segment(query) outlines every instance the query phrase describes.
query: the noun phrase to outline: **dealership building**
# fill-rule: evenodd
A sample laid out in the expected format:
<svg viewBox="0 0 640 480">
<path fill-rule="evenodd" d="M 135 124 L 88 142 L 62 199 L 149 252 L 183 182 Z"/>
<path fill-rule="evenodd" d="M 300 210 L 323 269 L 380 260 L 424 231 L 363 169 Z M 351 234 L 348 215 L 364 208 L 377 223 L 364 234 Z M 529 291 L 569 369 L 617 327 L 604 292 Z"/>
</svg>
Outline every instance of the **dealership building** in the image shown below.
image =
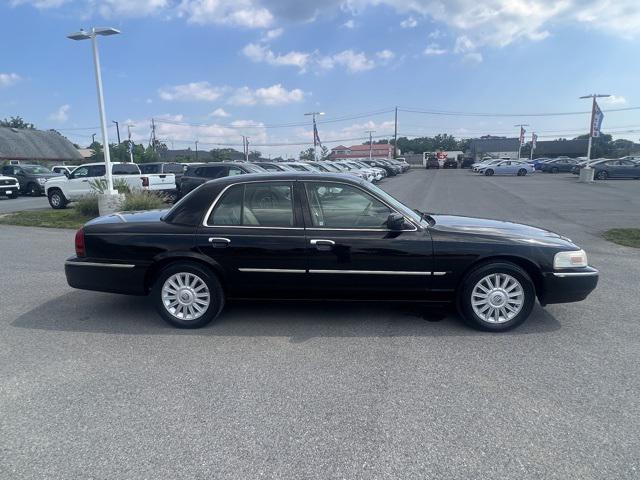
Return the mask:
<svg viewBox="0 0 640 480">
<path fill-rule="evenodd" d="M 365 145 L 354 145 L 347 147 L 342 145 L 332 148 L 329 157 L 330 160 L 345 160 L 350 159 L 354 160 L 359 159 L 366 159 L 370 157 L 375 158 L 393 158 L 393 145 L 389 144 L 375 144 L 371 145 L 367 144 Z"/>
</svg>

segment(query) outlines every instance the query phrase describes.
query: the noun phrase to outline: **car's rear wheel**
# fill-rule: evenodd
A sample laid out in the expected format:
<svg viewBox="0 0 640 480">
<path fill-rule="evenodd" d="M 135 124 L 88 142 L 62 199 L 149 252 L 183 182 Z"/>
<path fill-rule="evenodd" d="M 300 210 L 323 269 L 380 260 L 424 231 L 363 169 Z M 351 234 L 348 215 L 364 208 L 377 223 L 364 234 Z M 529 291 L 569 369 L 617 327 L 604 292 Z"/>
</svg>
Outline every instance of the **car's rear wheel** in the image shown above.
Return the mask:
<svg viewBox="0 0 640 480">
<path fill-rule="evenodd" d="M 39 196 L 40 194 L 40 189 L 38 185 L 32 182 L 27 185 L 26 193 L 30 196 Z"/>
<path fill-rule="evenodd" d="M 485 172 L 485 176 L 490 176 L 494 175 L 494 171 L 491 169 L 487 169 Z"/>
<path fill-rule="evenodd" d="M 559 169 L 558 167 L 554 167 L 551 169 L 551 173 L 555 174 L 559 173 Z"/>
<path fill-rule="evenodd" d="M 601 180 L 605 180 L 608 178 L 608 174 L 606 171 L 602 170 L 603 171 L 598 171 L 595 176 L 596 179 Z"/>
<path fill-rule="evenodd" d="M 535 303 L 535 287 L 530 277 L 523 269 L 516 265 L 508 262 L 497 262 L 483 264 L 472 271 L 464 278 L 458 293 L 458 300 L 459 310 L 465 322 L 474 328 L 486 331 L 500 332 L 509 330 L 516 327 L 525 321 L 529 316 Z"/>
<path fill-rule="evenodd" d="M 215 274 L 205 267 L 193 262 L 184 261 L 171 264 L 158 275 L 152 290 L 153 301 L 160 315 L 169 323 L 178 328 L 198 328 L 206 325 L 218 317 L 224 305 L 224 292 Z"/>
<path fill-rule="evenodd" d="M 58 189 L 49 190 L 48 198 L 50 205 L 53 209 L 63 209 L 67 207 L 68 201 L 62 192 Z"/>
<path fill-rule="evenodd" d="M 520 169 L 517 174 L 519 176 L 525 176 L 527 174 L 527 170 L 525 169 Z"/>
</svg>

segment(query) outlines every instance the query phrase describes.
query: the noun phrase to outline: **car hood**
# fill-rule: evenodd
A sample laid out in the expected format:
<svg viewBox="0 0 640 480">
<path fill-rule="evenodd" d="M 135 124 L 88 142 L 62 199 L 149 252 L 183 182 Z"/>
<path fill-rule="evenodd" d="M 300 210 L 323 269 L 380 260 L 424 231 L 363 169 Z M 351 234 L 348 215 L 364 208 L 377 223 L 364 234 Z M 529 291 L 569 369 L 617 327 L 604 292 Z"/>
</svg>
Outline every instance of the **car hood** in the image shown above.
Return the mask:
<svg viewBox="0 0 640 480">
<path fill-rule="evenodd" d="M 470 217 L 446 215 L 431 215 L 436 224 L 432 228 L 445 232 L 468 234 L 518 243 L 528 244 L 533 246 L 537 245 L 560 246 L 578 249 L 569 238 L 547 230 L 532 226 L 511 222 Z"/>
<path fill-rule="evenodd" d="M 158 222 L 161 218 L 168 210 L 165 209 L 161 210 L 157 210 L 141 211 L 121 213 L 116 213 L 107 215 L 90 220 L 85 226 L 89 226 L 119 223 L 139 223 Z"/>
</svg>

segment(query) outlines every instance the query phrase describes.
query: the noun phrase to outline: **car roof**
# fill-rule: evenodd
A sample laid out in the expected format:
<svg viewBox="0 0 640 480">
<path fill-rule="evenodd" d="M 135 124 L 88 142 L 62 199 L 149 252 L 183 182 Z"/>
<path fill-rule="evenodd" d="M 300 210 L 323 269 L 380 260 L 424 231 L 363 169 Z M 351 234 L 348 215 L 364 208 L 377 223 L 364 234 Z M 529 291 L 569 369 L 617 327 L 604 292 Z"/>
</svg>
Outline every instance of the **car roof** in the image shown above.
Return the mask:
<svg viewBox="0 0 640 480">
<path fill-rule="evenodd" d="M 263 181 L 295 181 L 300 180 L 323 181 L 336 181 L 342 183 L 348 183 L 356 185 L 363 184 L 364 180 L 341 173 L 315 172 L 285 171 L 279 172 L 260 173 L 239 175 L 230 176 L 211 180 L 205 183 L 209 185 L 222 185 L 226 186 L 236 183 L 241 183 Z"/>
</svg>

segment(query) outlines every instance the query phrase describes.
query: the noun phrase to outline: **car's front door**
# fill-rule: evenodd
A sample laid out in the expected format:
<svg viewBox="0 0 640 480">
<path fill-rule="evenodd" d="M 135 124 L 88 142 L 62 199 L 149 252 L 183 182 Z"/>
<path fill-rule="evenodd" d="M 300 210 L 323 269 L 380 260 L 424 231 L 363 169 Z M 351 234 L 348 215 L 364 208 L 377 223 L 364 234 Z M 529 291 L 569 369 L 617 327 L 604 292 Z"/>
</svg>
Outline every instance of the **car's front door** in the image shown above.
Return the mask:
<svg viewBox="0 0 640 480">
<path fill-rule="evenodd" d="M 304 231 L 297 182 L 287 181 L 259 181 L 234 184 L 226 188 L 217 199 L 211 199 L 213 206 L 196 233 L 197 248 L 210 257 L 222 267 L 229 282 L 231 296 L 261 297 L 266 298 L 289 297 L 298 298 L 308 285 Z"/>
<path fill-rule="evenodd" d="M 387 223 L 390 213 L 398 213 L 381 199 L 362 188 L 346 183 L 324 181 L 304 182 L 303 212 L 305 216 L 309 277 L 315 296 L 326 298 L 401 299 L 428 300 L 432 275 L 433 257 L 431 237 L 428 231 L 406 220 L 403 228 L 399 230 L 389 230 Z"/>
<path fill-rule="evenodd" d="M 91 193 L 91 189 L 90 180 L 93 178 L 90 171 L 92 166 L 87 165 L 76 168 L 68 178 L 66 186 L 65 193 L 68 199 L 77 199 Z"/>
</svg>

